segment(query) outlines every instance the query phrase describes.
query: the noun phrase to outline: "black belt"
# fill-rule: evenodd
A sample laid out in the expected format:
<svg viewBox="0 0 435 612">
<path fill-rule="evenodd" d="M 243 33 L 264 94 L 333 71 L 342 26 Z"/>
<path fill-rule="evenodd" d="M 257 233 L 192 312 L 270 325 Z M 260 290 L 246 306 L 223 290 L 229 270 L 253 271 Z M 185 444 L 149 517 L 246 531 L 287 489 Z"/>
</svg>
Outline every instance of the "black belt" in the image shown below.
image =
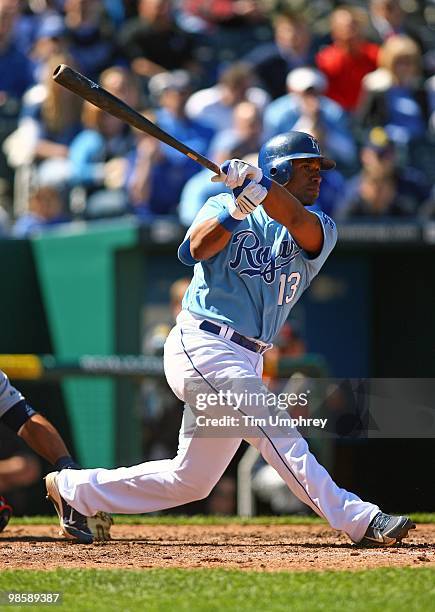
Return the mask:
<svg viewBox="0 0 435 612">
<path fill-rule="evenodd" d="M 244 336 L 233 330 L 231 335 L 226 339 L 228 339 L 243 347 L 256 353 L 263 353 L 266 347 L 265 345 L 250 339 Z M 221 326 L 210 321 L 205 320 L 200 323 L 199 327 L 200 329 L 220 336 Z"/>
</svg>

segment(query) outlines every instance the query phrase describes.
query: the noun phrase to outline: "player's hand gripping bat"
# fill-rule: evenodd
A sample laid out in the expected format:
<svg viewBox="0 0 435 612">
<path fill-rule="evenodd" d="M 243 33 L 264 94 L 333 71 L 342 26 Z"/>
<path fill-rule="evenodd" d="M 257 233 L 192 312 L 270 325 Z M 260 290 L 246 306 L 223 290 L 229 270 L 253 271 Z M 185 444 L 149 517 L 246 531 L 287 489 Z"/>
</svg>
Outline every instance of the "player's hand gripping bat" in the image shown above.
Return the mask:
<svg viewBox="0 0 435 612">
<path fill-rule="evenodd" d="M 65 64 L 60 64 L 53 73 L 53 80 L 108 113 L 167 144 L 181 152 L 218 175 L 221 173 L 219 166 L 204 156 L 184 144 L 147 119 L 127 104 L 91 80 Z"/>
</svg>

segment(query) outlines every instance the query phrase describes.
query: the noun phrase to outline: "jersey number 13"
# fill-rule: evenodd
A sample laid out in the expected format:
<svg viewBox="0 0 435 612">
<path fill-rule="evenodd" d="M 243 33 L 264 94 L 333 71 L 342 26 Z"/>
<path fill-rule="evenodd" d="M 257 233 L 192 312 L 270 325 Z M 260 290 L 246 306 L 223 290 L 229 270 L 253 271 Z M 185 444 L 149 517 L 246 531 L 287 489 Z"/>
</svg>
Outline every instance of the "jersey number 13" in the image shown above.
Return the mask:
<svg viewBox="0 0 435 612">
<path fill-rule="evenodd" d="M 283 274 L 280 275 L 279 285 L 278 304 L 280 307 L 284 303 L 288 304 L 294 299 L 301 277 L 300 272 L 294 272 L 289 275 Z M 286 286 L 289 292 L 286 294 Z"/>
</svg>

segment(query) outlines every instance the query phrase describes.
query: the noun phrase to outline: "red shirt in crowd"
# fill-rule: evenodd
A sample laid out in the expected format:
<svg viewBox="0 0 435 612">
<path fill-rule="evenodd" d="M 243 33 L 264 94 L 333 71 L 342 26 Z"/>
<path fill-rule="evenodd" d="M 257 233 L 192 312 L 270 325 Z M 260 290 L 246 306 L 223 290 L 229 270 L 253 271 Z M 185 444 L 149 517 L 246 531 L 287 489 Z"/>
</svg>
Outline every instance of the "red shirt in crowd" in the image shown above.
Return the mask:
<svg viewBox="0 0 435 612">
<path fill-rule="evenodd" d="M 338 102 L 344 108 L 349 111 L 355 110 L 359 99 L 361 87 L 361 81 L 366 74 L 373 71 L 377 68 L 377 58 L 379 49 L 378 45 L 367 42 L 361 42 L 358 50 L 352 52 L 342 47 L 335 44 L 331 44 L 323 49 L 317 54 L 316 59 L 317 67 L 328 77 L 328 87 L 325 95 Z"/>
</svg>

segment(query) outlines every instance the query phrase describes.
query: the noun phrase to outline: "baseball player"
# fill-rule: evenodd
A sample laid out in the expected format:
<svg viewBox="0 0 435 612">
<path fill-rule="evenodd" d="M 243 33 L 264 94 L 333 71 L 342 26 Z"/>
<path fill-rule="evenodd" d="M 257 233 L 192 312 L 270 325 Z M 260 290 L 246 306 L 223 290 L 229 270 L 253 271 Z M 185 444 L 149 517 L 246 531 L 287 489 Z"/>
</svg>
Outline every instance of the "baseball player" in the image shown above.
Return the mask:
<svg viewBox="0 0 435 612">
<path fill-rule="evenodd" d="M 6 374 L 0 370 L 0 421 L 24 440 L 30 448 L 53 465 L 56 470 L 73 469 L 80 469 L 78 465 L 71 456 L 61 436 L 52 424 L 44 417 L 33 409 L 18 390 L 12 386 Z M 94 539 L 105 540 L 110 538 L 110 528 L 113 521 L 109 515 L 101 512 L 94 513 L 88 520 L 80 514 L 73 511 L 65 519 L 62 525 L 62 532 L 65 537 L 71 539 L 86 539 L 91 543 Z M 0 497 L 0 531 L 4 530 L 12 513 L 12 509 L 3 497 Z"/>
<path fill-rule="evenodd" d="M 297 431 L 286 432 L 270 423 L 268 407 L 248 401 L 235 404 L 232 396 L 217 407 L 216 398 L 222 386 L 248 384 L 253 391 L 264 392 L 261 381 L 263 354 L 287 318 L 291 309 L 318 272 L 335 245 L 337 234 L 335 223 L 324 213 L 313 213 L 305 207 L 314 203 L 320 193 L 321 173 L 334 167 L 335 163 L 323 156 L 316 140 L 308 134 L 294 131 L 274 137 L 263 146 L 259 155 L 259 167 L 234 159 L 223 165 L 221 174 L 211 180 L 223 181 L 233 191 L 210 198 L 199 212 L 179 249 L 179 258 L 188 265 L 194 265 L 194 275 L 183 301 L 183 308 L 165 344 L 164 360 L 166 377 L 174 393 L 186 404 L 176 458 L 114 469 L 64 470 L 46 476 L 47 491 L 58 509 L 71 507 L 89 517 L 99 508 L 108 512 L 129 513 L 155 512 L 206 497 L 221 477 L 244 437 L 260 451 L 266 461 L 276 469 L 293 493 L 333 527 L 346 533 L 353 542 L 387 547 L 403 539 L 414 525 L 409 518 L 385 515 L 378 507 L 337 486 L 311 453 L 306 442 Z M 205 394 L 201 423 L 231 410 L 235 418 L 252 418 L 253 425 L 246 434 L 236 427 L 233 435 L 221 436 L 204 430 L 198 417 L 192 418 L 194 397 L 191 388 L 191 381 Z"/>
</svg>

